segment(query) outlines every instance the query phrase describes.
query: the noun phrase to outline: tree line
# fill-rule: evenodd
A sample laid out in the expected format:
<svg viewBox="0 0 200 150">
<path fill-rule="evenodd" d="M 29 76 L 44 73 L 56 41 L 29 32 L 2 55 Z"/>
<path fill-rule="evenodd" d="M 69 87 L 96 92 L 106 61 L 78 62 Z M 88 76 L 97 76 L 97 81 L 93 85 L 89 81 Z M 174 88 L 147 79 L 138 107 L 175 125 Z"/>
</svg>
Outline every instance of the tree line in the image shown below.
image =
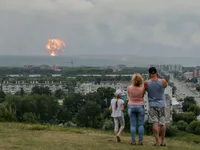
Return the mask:
<svg viewBox="0 0 200 150">
<path fill-rule="evenodd" d="M 48 87 L 37 87 L 37 86 L 33 88 L 31 93 L 29 94 L 24 93 L 23 89 L 14 95 L 6 94 L 2 91 L 0 91 L 0 121 L 21 122 L 31 123 L 52 124 L 65 124 L 69 122 L 77 126 L 82 127 L 88 127 L 100 129 L 109 130 L 113 129 L 113 122 L 110 116 L 111 112 L 108 108 L 111 100 L 115 91 L 115 89 L 108 87 L 107 88 L 103 87 L 99 88 L 96 92 L 83 95 L 69 91 L 70 92 L 65 93 L 60 89 L 52 93 Z M 187 132 L 196 134 L 200 134 L 200 122 L 196 119 L 200 112 L 200 108 L 195 101 L 194 97 L 186 97 L 184 100 L 182 109 L 185 112 L 177 114 L 176 112 L 173 112 L 173 120 L 172 124 L 167 127 L 167 135 L 172 136 L 180 132 Z M 129 131 L 130 123 L 126 107 L 125 111 L 124 111 L 126 127 L 125 131 Z M 145 123 L 145 134 L 151 134 L 152 128 L 151 124 Z M 63 103 L 59 103 L 59 100 L 63 100 Z M 127 106 L 127 101 L 125 101 L 125 105 Z"/>
<path fill-rule="evenodd" d="M 0 121 L 14 122 L 35 123 L 48 124 L 65 124 L 70 122 L 74 125 L 81 127 L 89 127 L 99 129 L 109 130 L 113 129 L 113 122 L 111 116 L 110 118 L 111 113 L 109 109 L 110 102 L 114 95 L 115 89 L 108 87 L 107 88 L 103 87 L 99 88 L 96 92 L 87 94 L 88 95 L 82 95 L 78 93 L 69 92 L 65 93 L 60 89 L 53 93 L 49 89 L 48 87 L 37 87 L 37 86 L 32 89 L 32 92 L 29 94 L 24 93 L 23 89 L 14 95 L 6 94 L 2 91 L 0 93 Z M 130 127 L 129 124 L 129 119 L 127 111 L 127 107 L 125 111 L 126 130 L 128 131 Z M 151 130 L 150 126 L 146 125 L 146 133 L 149 133 Z M 58 103 L 60 99 L 64 100 L 62 104 Z"/>
<path fill-rule="evenodd" d="M 171 125 L 172 130 L 176 130 L 171 134 L 175 134 L 179 132 L 178 131 L 186 132 L 190 133 L 199 134 L 200 136 L 200 121 L 197 121 L 197 116 L 199 116 L 200 114 L 200 108 L 197 104 L 197 103 L 194 98 L 195 97 L 186 97 L 183 102 L 182 107 L 183 113 L 179 113 L 173 112 L 173 122 L 172 127 Z"/>
<path fill-rule="evenodd" d="M 60 67 L 61 71 L 59 73 L 66 77 L 71 76 L 76 76 L 80 74 L 99 74 L 103 75 L 108 74 L 132 74 L 133 72 L 146 73 L 147 73 L 147 68 L 139 67 L 126 67 L 120 70 L 116 71 L 112 69 L 108 68 L 94 67 Z M 51 76 L 51 74 L 57 74 L 58 72 L 53 70 L 49 68 L 45 69 L 41 69 L 40 67 L 33 67 L 28 69 L 21 67 L 0 67 L 0 76 L 4 76 L 12 74 L 18 74 L 26 76 L 26 75 L 33 74 L 40 74 L 46 76 Z"/>
</svg>

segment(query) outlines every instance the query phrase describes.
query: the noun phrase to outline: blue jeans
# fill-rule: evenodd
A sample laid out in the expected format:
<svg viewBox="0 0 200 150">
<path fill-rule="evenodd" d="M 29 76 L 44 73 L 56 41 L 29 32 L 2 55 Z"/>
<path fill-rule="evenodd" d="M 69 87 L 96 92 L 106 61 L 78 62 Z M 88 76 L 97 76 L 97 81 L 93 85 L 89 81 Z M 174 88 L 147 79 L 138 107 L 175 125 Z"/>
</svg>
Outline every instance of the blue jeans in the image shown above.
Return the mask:
<svg viewBox="0 0 200 150">
<path fill-rule="evenodd" d="M 134 142 L 136 141 L 136 127 L 137 129 L 138 127 L 139 141 L 143 141 L 144 129 L 144 118 L 145 114 L 144 105 L 128 105 L 128 113 L 130 120 L 130 129 L 133 143 Z M 136 126 L 136 121 L 137 122 L 137 128 Z"/>
</svg>

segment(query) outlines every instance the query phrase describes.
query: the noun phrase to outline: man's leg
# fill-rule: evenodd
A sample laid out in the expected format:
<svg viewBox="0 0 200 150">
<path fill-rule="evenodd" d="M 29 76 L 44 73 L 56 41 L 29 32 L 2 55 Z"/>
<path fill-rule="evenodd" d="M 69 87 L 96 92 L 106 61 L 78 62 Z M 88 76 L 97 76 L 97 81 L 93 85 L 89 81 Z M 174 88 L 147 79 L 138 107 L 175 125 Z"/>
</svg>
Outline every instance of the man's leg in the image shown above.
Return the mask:
<svg viewBox="0 0 200 150">
<path fill-rule="evenodd" d="M 159 146 L 159 134 L 158 123 L 153 123 L 153 132 L 156 142 L 156 146 Z"/>
<path fill-rule="evenodd" d="M 160 131 L 161 141 L 161 145 L 165 145 L 164 141 L 165 142 L 166 127 L 165 124 L 166 117 L 165 116 L 165 108 L 161 108 L 160 113 L 160 119 L 159 117 L 160 123 Z"/>
<path fill-rule="evenodd" d="M 156 142 L 155 145 L 158 146 L 159 146 L 159 123 L 158 119 L 159 117 L 158 112 L 156 107 L 150 107 L 149 112 L 149 120 L 151 124 L 152 122 L 153 126 L 153 134 L 155 138 Z"/>
<path fill-rule="evenodd" d="M 164 143 L 166 131 L 166 126 L 165 125 L 161 125 L 160 129 L 161 139 L 161 145 L 162 145 L 166 144 Z"/>
</svg>

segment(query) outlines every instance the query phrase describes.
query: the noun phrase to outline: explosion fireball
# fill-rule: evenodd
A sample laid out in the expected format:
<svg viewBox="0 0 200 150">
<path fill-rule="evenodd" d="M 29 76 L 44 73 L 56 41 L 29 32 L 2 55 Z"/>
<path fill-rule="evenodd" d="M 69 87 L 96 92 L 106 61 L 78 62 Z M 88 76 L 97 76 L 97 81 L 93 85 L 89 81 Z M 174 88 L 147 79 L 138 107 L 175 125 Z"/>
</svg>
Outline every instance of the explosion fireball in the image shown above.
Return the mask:
<svg viewBox="0 0 200 150">
<path fill-rule="evenodd" d="M 49 39 L 46 45 L 46 47 L 49 51 L 51 56 L 55 56 L 62 52 L 64 52 L 63 47 L 65 47 L 66 43 L 61 40 L 57 39 Z"/>
</svg>

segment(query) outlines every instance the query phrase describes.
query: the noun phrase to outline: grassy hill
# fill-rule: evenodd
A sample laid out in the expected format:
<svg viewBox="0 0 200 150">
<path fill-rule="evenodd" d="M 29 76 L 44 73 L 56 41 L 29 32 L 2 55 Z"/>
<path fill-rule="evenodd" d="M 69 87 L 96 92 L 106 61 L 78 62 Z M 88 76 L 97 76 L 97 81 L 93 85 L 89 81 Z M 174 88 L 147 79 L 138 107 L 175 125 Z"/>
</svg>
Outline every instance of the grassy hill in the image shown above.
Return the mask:
<svg viewBox="0 0 200 150">
<path fill-rule="evenodd" d="M 55 126 L 39 125 L 22 124 L 16 123 L 0 123 L 0 150 L 69 150 L 121 150 L 128 149 L 147 150 L 151 150 L 155 149 L 166 150 L 168 149 L 173 150 L 192 150 L 192 149 L 196 150 L 200 150 L 200 136 L 189 134 L 184 135 L 173 138 L 166 138 L 167 147 L 161 147 L 157 148 L 152 146 L 154 140 L 152 136 L 145 136 L 144 141 L 144 146 L 133 146 L 129 144 L 130 140 L 129 134 L 123 134 L 121 143 L 116 143 L 115 139 L 111 132 L 99 131 L 91 129 L 75 128 L 71 128 Z"/>
</svg>

